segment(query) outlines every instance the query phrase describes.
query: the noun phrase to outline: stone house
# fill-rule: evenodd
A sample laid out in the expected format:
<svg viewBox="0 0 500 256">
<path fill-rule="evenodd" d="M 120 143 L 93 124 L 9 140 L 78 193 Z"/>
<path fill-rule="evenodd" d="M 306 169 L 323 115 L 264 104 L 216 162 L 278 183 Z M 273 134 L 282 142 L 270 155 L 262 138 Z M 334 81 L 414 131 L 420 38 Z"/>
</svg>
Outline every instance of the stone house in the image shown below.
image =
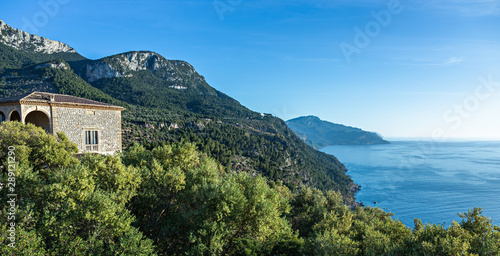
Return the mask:
<svg viewBox="0 0 500 256">
<path fill-rule="evenodd" d="M 92 152 L 104 154 L 111 154 L 122 150 L 121 123 L 121 111 L 125 110 L 124 108 L 117 106 L 72 96 L 51 93 L 39 92 L 34 92 L 27 95 L 2 99 L 0 99 L 0 122 L 5 121 L 19 121 L 25 123 L 32 123 L 42 128 L 49 133 L 55 135 L 59 132 L 64 132 L 69 140 L 77 144 L 80 152 Z"/>
</svg>

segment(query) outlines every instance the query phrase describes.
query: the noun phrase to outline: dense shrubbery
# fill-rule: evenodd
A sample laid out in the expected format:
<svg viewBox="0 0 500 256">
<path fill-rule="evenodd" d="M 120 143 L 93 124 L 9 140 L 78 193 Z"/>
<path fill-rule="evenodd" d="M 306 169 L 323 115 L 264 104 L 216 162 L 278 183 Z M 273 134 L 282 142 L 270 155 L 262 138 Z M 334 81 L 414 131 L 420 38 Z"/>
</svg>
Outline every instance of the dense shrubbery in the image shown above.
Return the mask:
<svg viewBox="0 0 500 256">
<path fill-rule="evenodd" d="M 6 239 L 6 233 L 2 231 L 0 255 L 113 255 L 117 254 L 138 255 L 148 255 L 154 252 L 151 240 L 143 236 L 139 229 L 132 225 L 135 219 L 125 205 L 135 194 L 142 179 L 137 169 L 123 165 L 119 156 L 98 156 L 86 155 L 80 161 L 72 155 L 76 152 L 76 146 L 60 134 L 59 140 L 31 124 L 23 125 L 17 122 L 5 122 L 0 125 L 0 147 L 3 154 L 9 146 L 13 146 L 17 163 L 15 191 L 17 195 L 15 220 L 16 236 L 15 249 L 7 246 L 10 241 Z M 0 226 L 1 230 L 7 230 L 8 226 L 7 216 L 8 208 L 7 204 L 2 204 L 2 219 Z M 7 188 L 3 187 L 0 197 L 2 202 L 7 202 Z M 1 155 L 0 162 L 7 164 L 5 155 Z M 8 180 L 5 170 L 2 174 L 2 181 Z"/>
<path fill-rule="evenodd" d="M 234 255 L 247 251 L 270 252 L 279 241 L 298 240 L 284 216 L 289 210 L 287 199 L 276 189 L 271 188 L 262 176 L 253 177 L 246 173 L 226 173 L 223 168 L 212 159 L 200 155 L 192 144 L 176 144 L 172 146 L 163 146 L 149 151 L 139 146 L 134 146 L 124 154 L 124 162 L 142 170 L 144 181 L 139 189 L 138 196 L 133 199 L 130 205 L 138 219 L 138 224 L 146 235 L 154 240 L 160 251 L 169 255 Z"/>
<path fill-rule="evenodd" d="M 491 220 L 481 215 L 481 209 L 476 208 L 460 215 L 463 220 L 448 227 L 432 224 L 424 225 L 417 219 L 413 230 L 392 219 L 390 214 L 377 208 L 359 207 L 353 211 L 344 204 L 340 193 L 303 187 L 294 193 L 281 183 L 270 181 L 260 175 L 254 176 L 244 172 L 229 172 L 214 160 L 197 151 L 195 145 L 188 143 L 175 143 L 148 150 L 135 144 L 120 156 L 85 155 L 74 158 L 75 146 L 61 134 L 58 139 L 44 133 L 42 129 L 14 122 L 0 124 L 0 161 L 6 163 L 7 146 L 14 146 L 18 165 L 16 175 L 17 206 L 16 211 L 16 249 L 9 248 L 5 233 L 0 237 L 1 255 L 253 255 L 500 255 L 500 228 L 491 226 Z M 7 204 L 2 204 L 1 229 L 7 230 Z M 0 201 L 7 202 L 5 187 L 0 193 Z M 1 180 L 7 180 L 5 170 Z"/>
</svg>

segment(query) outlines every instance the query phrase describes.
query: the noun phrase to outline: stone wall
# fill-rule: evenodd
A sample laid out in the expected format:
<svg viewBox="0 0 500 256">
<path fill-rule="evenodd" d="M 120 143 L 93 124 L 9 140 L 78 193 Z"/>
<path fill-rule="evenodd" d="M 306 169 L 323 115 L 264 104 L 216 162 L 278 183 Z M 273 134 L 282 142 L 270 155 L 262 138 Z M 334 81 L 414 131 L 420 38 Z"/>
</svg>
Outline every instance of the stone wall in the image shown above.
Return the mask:
<svg viewBox="0 0 500 256">
<path fill-rule="evenodd" d="M 28 121 L 44 128 L 46 131 L 55 135 L 59 132 L 64 132 L 69 140 L 77 144 L 80 152 L 85 152 L 85 131 L 98 131 L 99 136 L 98 153 L 107 154 L 111 154 L 122 150 L 121 127 L 121 111 L 115 110 L 107 110 L 96 108 L 67 107 L 24 104 L 22 105 L 9 105 L 5 104 L 0 106 L 0 110 L 5 116 L 7 122 L 9 120 L 9 116 L 15 109 L 20 115 L 22 122 Z M 30 120 L 25 119 L 31 113 Z"/>
<path fill-rule="evenodd" d="M 76 143 L 81 152 L 85 151 L 85 131 L 98 131 L 99 135 L 99 153 L 106 154 L 110 154 L 122 150 L 121 131 L 121 112 L 114 110 L 106 110 L 92 109 L 76 108 L 54 107 L 52 110 L 52 118 L 54 134 L 61 131 L 65 133 L 69 140 Z"/>
<path fill-rule="evenodd" d="M 2 112 L 5 116 L 5 117 L 8 122 L 11 113 L 15 110 L 16 111 L 21 115 L 22 111 L 21 112 L 21 107 L 18 105 L 6 105 L 4 106 L 0 106 L 0 112 Z"/>
</svg>

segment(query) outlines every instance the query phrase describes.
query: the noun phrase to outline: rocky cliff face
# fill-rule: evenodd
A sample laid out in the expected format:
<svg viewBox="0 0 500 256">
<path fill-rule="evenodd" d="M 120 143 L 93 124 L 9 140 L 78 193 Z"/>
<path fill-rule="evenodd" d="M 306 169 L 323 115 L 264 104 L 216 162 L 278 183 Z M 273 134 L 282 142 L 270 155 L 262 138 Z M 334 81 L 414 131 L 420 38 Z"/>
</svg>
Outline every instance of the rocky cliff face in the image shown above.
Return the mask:
<svg viewBox="0 0 500 256">
<path fill-rule="evenodd" d="M 50 40 L 46 38 L 35 35 L 30 34 L 21 30 L 17 29 L 11 27 L 1 20 L 0 21 L 0 42 L 17 49 L 22 50 L 33 53 L 44 53 L 49 54 L 65 52 L 75 53 L 76 51 L 69 46 L 61 42 L 57 41 Z"/>
<path fill-rule="evenodd" d="M 113 56 L 107 59 L 111 62 L 118 65 L 118 67 L 122 72 L 148 70 L 155 71 L 161 68 L 169 67 L 170 62 L 160 55 L 156 53 L 147 51 L 143 51 L 139 52 L 129 52 Z"/>
<path fill-rule="evenodd" d="M 35 69 L 51 68 L 56 69 L 69 70 L 70 68 L 65 62 L 55 63 L 48 62 L 50 63 L 45 63 L 35 66 Z"/>
<path fill-rule="evenodd" d="M 87 63 L 80 72 L 80 75 L 85 78 L 88 82 L 93 82 L 104 78 L 125 77 L 129 77 L 133 76 L 133 72 L 148 70 L 152 72 L 159 77 L 168 81 L 180 81 L 187 77 L 204 80 L 203 78 L 197 74 L 196 70 L 187 62 L 174 60 L 168 60 L 156 53 L 147 51 L 138 52 L 134 51 L 108 57 Z M 182 77 L 178 75 L 182 73 Z"/>
<path fill-rule="evenodd" d="M 124 75 L 118 72 L 110 65 L 104 61 L 103 60 L 99 60 L 88 64 L 84 66 L 82 73 L 80 75 L 88 82 L 92 82 L 96 81 L 100 79 L 118 77 L 124 77 Z"/>
</svg>

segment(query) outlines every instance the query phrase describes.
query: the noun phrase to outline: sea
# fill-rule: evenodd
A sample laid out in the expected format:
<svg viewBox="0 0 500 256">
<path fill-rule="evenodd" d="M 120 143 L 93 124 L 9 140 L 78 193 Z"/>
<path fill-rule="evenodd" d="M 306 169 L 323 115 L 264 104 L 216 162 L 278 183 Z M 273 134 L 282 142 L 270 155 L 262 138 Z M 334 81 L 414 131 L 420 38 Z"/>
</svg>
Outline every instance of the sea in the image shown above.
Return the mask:
<svg viewBox="0 0 500 256">
<path fill-rule="evenodd" d="M 378 207 L 394 214 L 393 219 L 399 219 L 410 228 L 414 228 L 414 218 L 420 219 L 425 223 L 443 224 L 446 228 L 454 221 L 461 222 L 458 214 L 477 207 L 484 208 L 483 215 L 491 218 L 494 225 L 500 226 L 500 141 L 432 141 L 400 140 L 382 145 L 330 146 L 322 149 L 323 152 L 336 156 L 348 169 L 347 174 L 362 188 L 356 195 L 357 200 L 367 206 Z"/>
</svg>

